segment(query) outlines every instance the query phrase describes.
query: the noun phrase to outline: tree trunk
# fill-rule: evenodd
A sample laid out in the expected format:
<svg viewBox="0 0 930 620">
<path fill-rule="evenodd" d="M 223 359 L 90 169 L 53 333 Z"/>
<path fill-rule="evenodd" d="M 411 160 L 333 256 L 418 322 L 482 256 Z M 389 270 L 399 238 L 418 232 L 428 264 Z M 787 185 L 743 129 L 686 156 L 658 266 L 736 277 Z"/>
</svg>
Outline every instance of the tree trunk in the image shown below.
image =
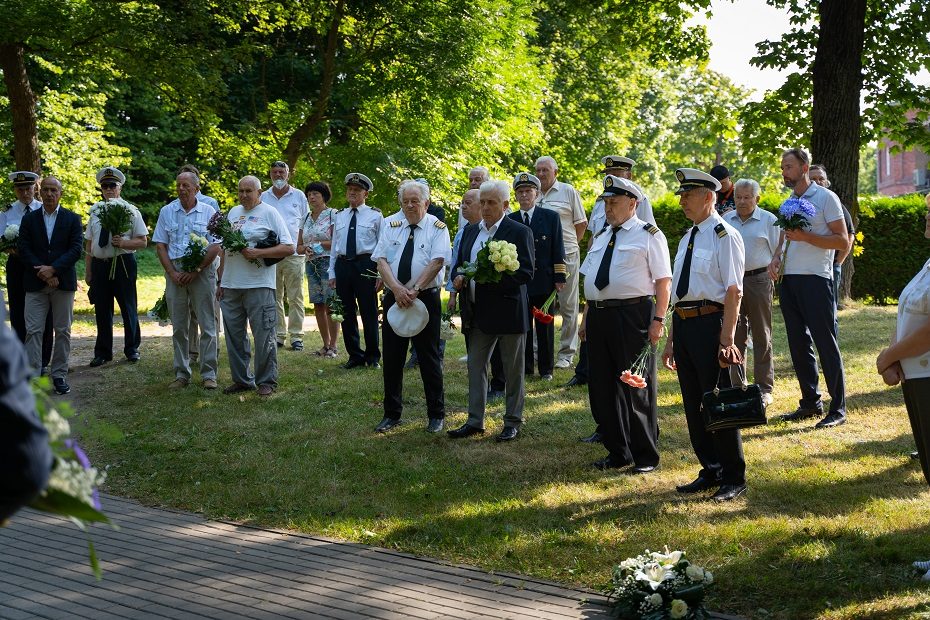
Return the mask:
<svg viewBox="0 0 930 620">
<path fill-rule="evenodd" d="M 824 165 L 832 182 L 831 188 L 850 212 L 855 222 L 858 218 L 858 183 L 861 118 L 860 95 L 863 83 L 863 51 L 867 0 L 822 0 L 819 7 L 820 23 L 817 50 L 813 66 L 812 150 L 814 162 Z M 841 298 L 849 295 L 848 283 L 841 291 Z M 852 273 L 852 260 L 847 260 L 846 264 Z"/>
<path fill-rule="evenodd" d="M 311 113 L 291 135 L 284 151 L 283 156 L 292 171 L 296 170 L 301 148 L 323 121 L 326 117 L 326 113 L 331 95 L 336 72 L 335 65 L 340 33 L 339 31 L 344 12 L 345 0 L 340 0 L 336 5 L 330 26 L 328 30 L 323 62 L 320 91 Z"/>
<path fill-rule="evenodd" d="M 16 169 L 42 173 L 38 145 L 38 135 L 36 105 L 36 98 L 31 87 L 25 63 L 23 47 L 17 44 L 0 44 L 0 68 L 3 72 L 5 85 L 10 102 L 14 143 L 14 156 Z"/>
</svg>

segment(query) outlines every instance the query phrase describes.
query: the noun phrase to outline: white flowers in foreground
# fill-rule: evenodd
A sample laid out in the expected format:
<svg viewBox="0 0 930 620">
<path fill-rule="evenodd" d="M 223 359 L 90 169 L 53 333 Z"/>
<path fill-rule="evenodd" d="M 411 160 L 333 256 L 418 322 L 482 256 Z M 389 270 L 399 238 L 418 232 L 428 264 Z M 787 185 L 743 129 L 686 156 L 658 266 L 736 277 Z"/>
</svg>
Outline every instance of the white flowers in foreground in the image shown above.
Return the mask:
<svg viewBox="0 0 930 620">
<path fill-rule="evenodd" d="M 4 238 L 11 241 L 17 239 L 19 235 L 19 225 L 11 224 L 6 227 L 3 233 Z"/>
<path fill-rule="evenodd" d="M 519 267 L 519 262 L 517 254 L 517 249 L 514 244 L 504 241 L 493 240 L 488 242 L 489 258 L 498 272 L 516 271 Z"/>
<path fill-rule="evenodd" d="M 106 473 L 98 471 L 96 467 L 85 468 L 79 461 L 66 460 L 56 455 L 56 463 L 49 479 L 48 488 L 54 489 L 72 497 L 79 499 L 87 505 L 99 506 L 99 501 L 95 497 L 95 489 L 105 481 Z"/>
<path fill-rule="evenodd" d="M 624 560 L 614 568 L 612 582 L 606 589 L 613 602 L 616 614 L 621 618 L 641 620 L 657 620 L 667 618 L 693 620 L 701 620 L 709 617 L 703 605 L 706 587 L 713 583 L 713 575 L 702 567 L 691 563 L 687 560 L 683 551 L 670 551 L 666 548 L 664 552 L 651 552 L 647 550 L 644 554 Z"/>
</svg>

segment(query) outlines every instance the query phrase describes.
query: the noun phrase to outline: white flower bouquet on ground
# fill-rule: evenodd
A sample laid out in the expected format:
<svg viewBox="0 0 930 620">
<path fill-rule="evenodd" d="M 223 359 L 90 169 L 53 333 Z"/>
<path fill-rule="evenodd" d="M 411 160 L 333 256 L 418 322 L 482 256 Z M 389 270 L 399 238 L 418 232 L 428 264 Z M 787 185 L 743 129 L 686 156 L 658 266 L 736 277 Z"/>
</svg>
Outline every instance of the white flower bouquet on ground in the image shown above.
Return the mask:
<svg viewBox="0 0 930 620">
<path fill-rule="evenodd" d="M 667 547 L 664 553 L 646 551 L 641 555 L 627 559 L 614 567 L 612 579 L 606 590 L 614 605 L 614 612 L 618 617 L 631 620 L 658 620 L 673 619 L 702 620 L 710 617 L 703 604 L 707 587 L 713 583 L 712 573 L 686 559 L 684 551 L 669 551 Z"/>
</svg>

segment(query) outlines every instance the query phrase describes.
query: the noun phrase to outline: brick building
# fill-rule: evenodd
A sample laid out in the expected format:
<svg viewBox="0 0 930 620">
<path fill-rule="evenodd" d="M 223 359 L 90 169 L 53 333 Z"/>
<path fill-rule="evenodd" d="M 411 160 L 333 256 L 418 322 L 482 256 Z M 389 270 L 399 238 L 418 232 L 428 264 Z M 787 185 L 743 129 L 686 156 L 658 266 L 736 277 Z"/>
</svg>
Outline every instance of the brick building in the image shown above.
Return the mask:
<svg viewBox="0 0 930 620">
<path fill-rule="evenodd" d="M 878 193 L 882 195 L 893 196 L 918 192 L 927 193 L 930 189 L 930 156 L 921 150 L 916 148 L 904 151 L 893 152 L 894 142 L 881 141 L 877 154 L 877 161 L 876 172 Z"/>
</svg>

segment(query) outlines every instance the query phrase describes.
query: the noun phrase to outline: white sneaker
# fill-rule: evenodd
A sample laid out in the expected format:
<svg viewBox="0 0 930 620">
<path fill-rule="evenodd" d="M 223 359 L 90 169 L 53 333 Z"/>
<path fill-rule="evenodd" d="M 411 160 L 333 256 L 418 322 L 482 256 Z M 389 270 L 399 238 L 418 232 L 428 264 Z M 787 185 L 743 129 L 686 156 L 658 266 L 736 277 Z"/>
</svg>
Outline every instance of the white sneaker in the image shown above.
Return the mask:
<svg viewBox="0 0 930 620">
<path fill-rule="evenodd" d="M 567 369 L 572 367 L 571 360 L 563 358 L 559 358 L 555 363 L 555 368 L 562 369 Z"/>
<path fill-rule="evenodd" d="M 767 408 L 773 401 L 774 399 L 772 394 L 770 393 L 763 393 L 762 396 L 762 400 L 763 406 Z"/>
<path fill-rule="evenodd" d="M 466 354 L 458 359 L 458 361 L 464 363 L 468 361 L 468 357 Z"/>
<path fill-rule="evenodd" d="M 930 561 L 916 561 L 912 563 L 914 568 L 923 571 L 930 571 Z"/>
</svg>

